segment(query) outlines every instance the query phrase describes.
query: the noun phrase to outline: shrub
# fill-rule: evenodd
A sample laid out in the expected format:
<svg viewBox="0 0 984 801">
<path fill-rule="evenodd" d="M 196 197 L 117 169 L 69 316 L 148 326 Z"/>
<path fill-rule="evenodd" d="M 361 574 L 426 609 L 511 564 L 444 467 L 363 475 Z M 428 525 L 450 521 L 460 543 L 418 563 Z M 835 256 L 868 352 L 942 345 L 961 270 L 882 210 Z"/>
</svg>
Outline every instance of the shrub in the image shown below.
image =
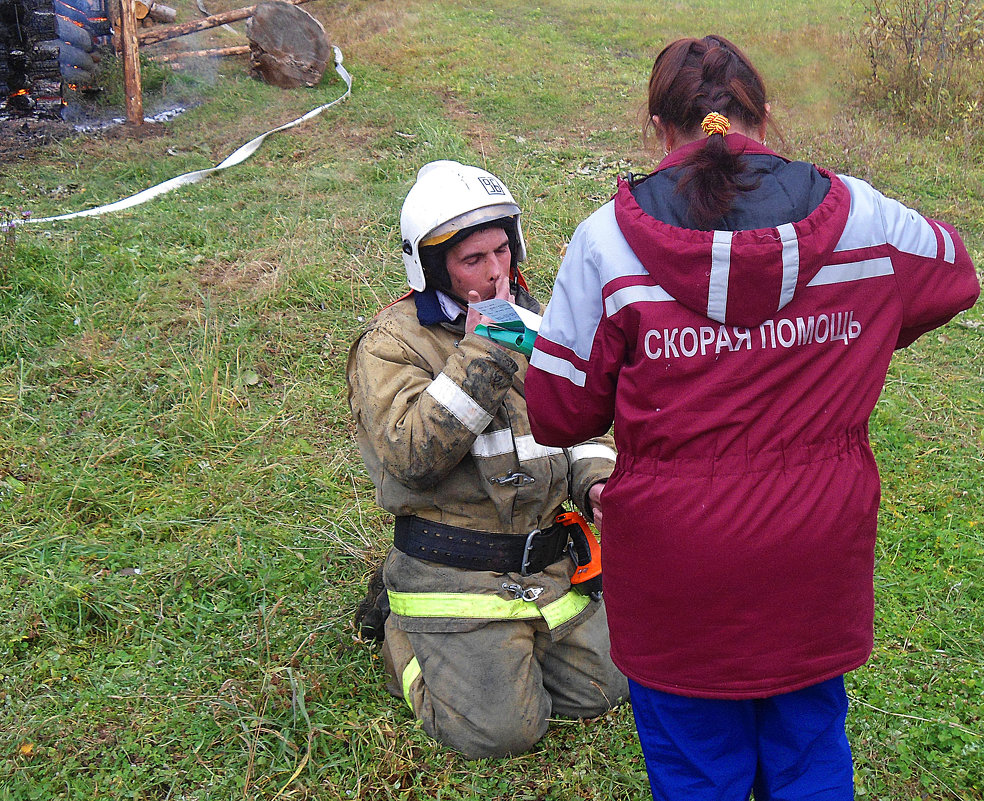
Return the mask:
<svg viewBox="0 0 984 801">
<path fill-rule="evenodd" d="M 883 106 L 920 129 L 959 126 L 979 134 L 972 125 L 984 108 L 984 94 L 980 79 L 980 65 L 984 50 L 984 2 L 980 0 L 867 0 L 867 20 L 859 32 L 860 43 L 867 55 L 871 70 L 859 94 L 865 99 Z"/>
</svg>

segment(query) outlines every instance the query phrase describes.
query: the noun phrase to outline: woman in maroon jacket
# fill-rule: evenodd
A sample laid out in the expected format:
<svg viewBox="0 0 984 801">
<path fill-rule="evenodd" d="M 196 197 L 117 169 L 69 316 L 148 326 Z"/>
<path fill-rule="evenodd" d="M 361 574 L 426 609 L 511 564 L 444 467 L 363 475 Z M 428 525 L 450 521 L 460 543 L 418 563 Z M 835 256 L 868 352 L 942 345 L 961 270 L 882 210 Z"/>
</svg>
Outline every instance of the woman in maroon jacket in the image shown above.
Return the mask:
<svg viewBox="0 0 984 801">
<path fill-rule="evenodd" d="M 656 798 L 746 799 L 753 786 L 756 799 L 851 799 L 852 765 L 844 728 L 847 702 L 842 675 L 867 661 L 873 638 L 873 558 L 880 479 L 868 440 L 868 419 L 882 388 L 892 352 L 975 304 L 980 286 L 966 249 L 952 227 L 917 214 L 862 182 L 806 163 L 788 161 L 764 145 L 770 112 L 761 78 L 742 51 L 719 36 L 674 41 L 656 58 L 649 85 L 649 113 L 666 155 L 651 175 L 620 182 L 616 196 L 579 226 L 567 250 L 533 353 L 525 386 L 533 433 L 543 445 L 565 446 L 605 433 L 613 423 L 619 459 L 604 492 L 604 575 L 614 663 L 630 678 L 633 706 Z"/>
</svg>

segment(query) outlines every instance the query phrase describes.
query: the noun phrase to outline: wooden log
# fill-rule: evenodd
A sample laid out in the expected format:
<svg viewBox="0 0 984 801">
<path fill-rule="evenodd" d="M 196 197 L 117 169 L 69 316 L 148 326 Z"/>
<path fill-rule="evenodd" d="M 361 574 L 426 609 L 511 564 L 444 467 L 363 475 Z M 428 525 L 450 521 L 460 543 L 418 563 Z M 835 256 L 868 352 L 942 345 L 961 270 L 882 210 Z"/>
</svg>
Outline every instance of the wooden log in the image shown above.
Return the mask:
<svg viewBox="0 0 984 801">
<path fill-rule="evenodd" d="M 139 55 L 139 47 L 137 37 L 137 21 L 135 13 L 134 0 L 121 0 L 121 44 L 124 81 L 126 114 L 128 122 L 135 125 L 142 125 L 144 120 Z"/>
<path fill-rule="evenodd" d="M 183 51 L 158 55 L 150 56 L 153 61 L 169 63 L 187 58 L 203 57 L 201 58 L 231 56 L 248 54 L 250 51 L 250 45 L 238 45 L 229 47 L 190 51 Z"/>
<path fill-rule="evenodd" d="M 117 56 L 122 60 L 122 39 L 121 4 L 120 0 L 107 0 L 106 5 L 107 16 L 112 30 L 111 40 L 113 49 Z"/>
<path fill-rule="evenodd" d="M 250 6 L 219 13 L 208 17 L 172 26 L 152 29 L 142 32 L 139 36 L 140 45 L 154 44 L 165 40 L 216 27 L 232 22 L 248 18 L 252 15 L 256 4 Z M 300 5 L 311 0 L 282 0 L 293 5 Z"/>
<path fill-rule="evenodd" d="M 261 2 L 245 25 L 247 38 L 251 48 L 250 75 L 272 85 L 283 88 L 314 87 L 321 79 L 333 52 L 322 24 L 300 7 L 280 2 Z"/>
<path fill-rule="evenodd" d="M 135 6 L 137 19 L 142 21 L 149 17 L 150 20 L 161 23 L 174 23 L 176 19 L 176 9 L 153 0 L 136 0 Z"/>
</svg>

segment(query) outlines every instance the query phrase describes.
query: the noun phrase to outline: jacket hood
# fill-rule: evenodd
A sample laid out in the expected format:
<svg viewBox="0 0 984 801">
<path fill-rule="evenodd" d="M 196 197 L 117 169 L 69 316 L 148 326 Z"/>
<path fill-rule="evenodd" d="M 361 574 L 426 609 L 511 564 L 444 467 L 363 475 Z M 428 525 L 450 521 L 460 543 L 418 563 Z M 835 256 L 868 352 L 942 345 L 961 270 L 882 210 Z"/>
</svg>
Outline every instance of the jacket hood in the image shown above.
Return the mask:
<svg viewBox="0 0 984 801">
<path fill-rule="evenodd" d="M 754 159 L 768 180 L 735 197 L 736 214 L 723 219 L 721 223 L 769 218 L 771 226 L 703 231 L 681 226 L 680 215 L 659 207 L 655 216 L 642 206 L 652 206 L 639 191 L 641 185 L 620 178 L 614 200 L 616 221 L 629 246 L 651 276 L 674 299 L 694 311 L 723 324 L 753 328 L 774 317 L 815 276 L 837 244 L 846 223 L 850 205 L 849 189 L 832 173 L 815 166 L 787 160 L 757 142 L 735 133 L 725 137 L 730 148 Z M 679 163 L 702 142 L 695 142 L 672 152 L 645 181 L 658 180 L 648 189 L 670 199 L 669 206 L 684 202 L 675 191 Z M 806 216 L 796 220 L 797 209 L 802 209 Z"/>
</svg>

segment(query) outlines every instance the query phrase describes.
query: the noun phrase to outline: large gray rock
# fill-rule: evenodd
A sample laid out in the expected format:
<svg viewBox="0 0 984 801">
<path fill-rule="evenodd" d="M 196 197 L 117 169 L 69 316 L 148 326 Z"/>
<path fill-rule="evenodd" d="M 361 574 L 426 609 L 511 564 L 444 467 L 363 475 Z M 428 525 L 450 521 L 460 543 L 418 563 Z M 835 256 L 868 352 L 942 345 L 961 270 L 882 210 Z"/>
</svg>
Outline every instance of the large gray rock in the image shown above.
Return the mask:
<svg viewBox="0 0 984 801">
<path fill-rule="evenodd" d="M 250 42 L 251 58 L 250 74 L 270 84 L 284 88 L 316 85 L 321 79 L 333 52 L 322 24 L 301 8 L 276 0 L 266 0 L 257 5 L 252 17 L 246 23 L 246 34 Z"/>
</svg>

